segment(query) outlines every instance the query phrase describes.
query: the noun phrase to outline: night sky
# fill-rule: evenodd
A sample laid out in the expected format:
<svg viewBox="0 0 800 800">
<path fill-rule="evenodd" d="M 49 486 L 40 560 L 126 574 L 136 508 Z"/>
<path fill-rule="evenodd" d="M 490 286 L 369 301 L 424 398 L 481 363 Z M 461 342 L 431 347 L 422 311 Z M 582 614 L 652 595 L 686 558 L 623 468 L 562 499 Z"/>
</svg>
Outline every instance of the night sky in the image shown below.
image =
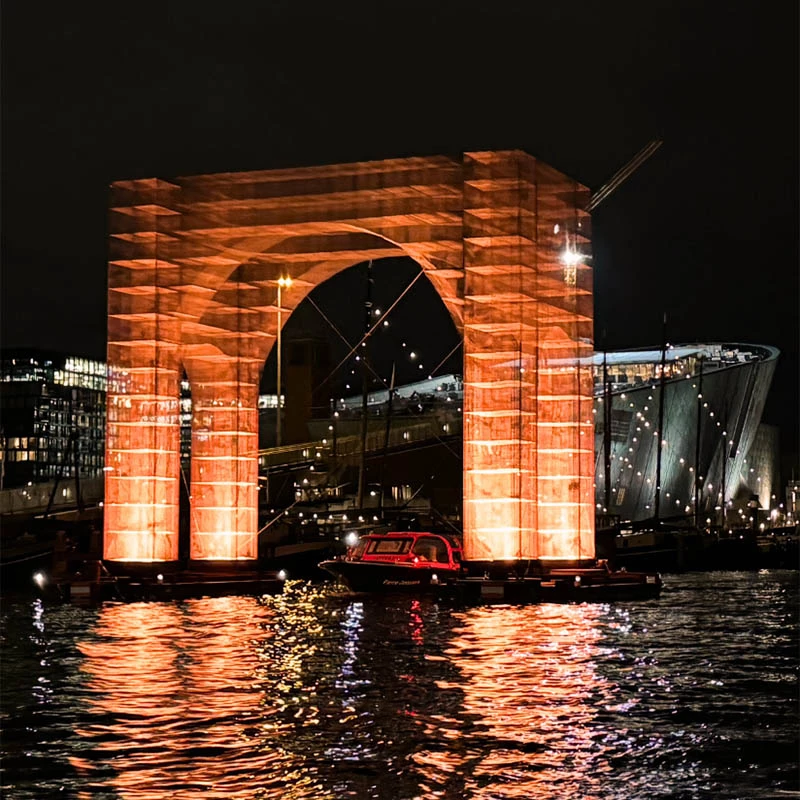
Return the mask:
<svg viewBox="0 0 800 800">
<path fill-rule="evenodd" d="M 261 169 L 504 148 L 523 149 L 596 190 L 652 139 L 663 138 L 662 148 L 594 214 L 596 345 L 620 348 L 659 345 L 662 313 L 667 312 L 670 341 L 738 341 L 776 345 L 783 352 L 763 421 L 781 426 L 784 463 L 798 463 L 798 183 L 798 17 L 796 4 L 675 1 L 596 3 L 483 2 L 371 3 L 246 2 L 101 4 L 10 1 L 2 4 L 2 342 L 105 358 L 108 185 L 116 179 Z M 445 311 L 433 312 L 433 335 L 412 324 L 407 336 L 423 341 L 433 362 L 453 344 Z M 329 291 L 330 308 L 343 307 L 346 293 Z"/>
</svg>

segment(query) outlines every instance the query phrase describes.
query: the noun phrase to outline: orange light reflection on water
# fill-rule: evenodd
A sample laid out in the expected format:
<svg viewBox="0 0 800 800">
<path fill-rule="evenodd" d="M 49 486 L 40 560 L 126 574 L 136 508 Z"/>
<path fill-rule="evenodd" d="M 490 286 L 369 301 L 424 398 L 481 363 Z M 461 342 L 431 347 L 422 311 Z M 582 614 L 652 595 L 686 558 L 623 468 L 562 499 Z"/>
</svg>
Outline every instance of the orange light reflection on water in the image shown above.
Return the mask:
<svg viewBox="0 0 800 800">
<path fill-rule="evenodd" d="M 241 798 L 253 796 L 252 775 L 292 774 L 294 756 L 280 749 L 268 750 L 258 746 L 258 727 L 268 709 L 268 700 L 258 688 L 255 675 L 264 666 L 252 640 L 262 641 L 269 635 L 263 623 L 273 613 L 253 598 L 231 597 L 188 601 L 180 605 L 156 603 L 102 606 L 91 641 L 79 642 L 93 722 L 77 730 L 90 748 L 108 753 L 105 758 L 72 758 L 72 766 L 82 773 L 101 770 L 86 797 L 112 788 L 120 798 L 164 798 L 168 797 Z"/>
<path fill-rule="evenodd" d="M 539 606 L 475 608 L 464 613 L 445 654 L 463 678 L 454 686 L 440 681 L 439 689 L 455 688 L 464 694 L 457 720 L 451 720 L 452 738 L 458 740 L 458 747 L 418 752 L 414 758 L 425 785 L 442 786 L 457 776 L 463 794 L 472 798 L 526 798 L 578 797 L 591 800 L 610 767 L 603 757 L 603 728 L 597 725 L 598 694 L 611 696 L 614 687 L 595 669 L 599 638 L 598 619 L 604 610 L 601 606 L 544 604 Z"/>
</svg>

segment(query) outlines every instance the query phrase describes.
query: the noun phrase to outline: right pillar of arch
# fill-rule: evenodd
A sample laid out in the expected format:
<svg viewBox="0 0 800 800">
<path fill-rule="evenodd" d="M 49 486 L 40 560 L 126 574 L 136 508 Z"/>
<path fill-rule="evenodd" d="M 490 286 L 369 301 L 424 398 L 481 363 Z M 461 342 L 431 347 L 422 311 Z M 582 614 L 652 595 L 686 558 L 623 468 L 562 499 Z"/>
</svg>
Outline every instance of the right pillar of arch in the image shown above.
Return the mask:
<svg viewBox="0 0 800 800">
<path fill-rule="evenodd" d="M 464 512 L 465 557 L 470 560 L 527 559 L 577 561 L 594 559 L 594 471 L 592 403 L 593 293 L 590 259 L 590 219 L 585 210 L 589 192 L 584 187 L 526 154 L 517 151 L 464 154 Z"/>
</svg>

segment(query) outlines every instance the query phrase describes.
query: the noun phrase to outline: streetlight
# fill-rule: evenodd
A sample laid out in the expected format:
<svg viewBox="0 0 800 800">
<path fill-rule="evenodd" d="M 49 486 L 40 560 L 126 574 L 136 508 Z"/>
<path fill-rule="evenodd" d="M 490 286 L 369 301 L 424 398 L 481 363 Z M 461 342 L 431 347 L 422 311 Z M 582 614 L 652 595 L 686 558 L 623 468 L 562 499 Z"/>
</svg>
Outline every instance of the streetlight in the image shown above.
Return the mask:
<svg viewBox="0 0 800 800">
<path fill-rule="evenodd" d="M 280 447 L 282 443 L 281 418 L 281 370 L 282 366 L 281 343 L 282 315 L 282 289 L 291 287 L 293 280 L 289 277 L 280 277 L 277 282 L 277 307 L 278 311 L 277 322 L 277 397 L 276 424 L 276 446 Z"/>
</svg>

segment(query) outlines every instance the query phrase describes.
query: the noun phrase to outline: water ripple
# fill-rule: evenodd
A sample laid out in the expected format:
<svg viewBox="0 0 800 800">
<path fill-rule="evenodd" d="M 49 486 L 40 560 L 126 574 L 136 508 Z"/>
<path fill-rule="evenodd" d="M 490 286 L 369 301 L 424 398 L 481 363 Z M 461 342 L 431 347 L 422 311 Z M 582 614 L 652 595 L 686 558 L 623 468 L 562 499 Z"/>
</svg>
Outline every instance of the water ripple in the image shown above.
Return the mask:
<svg viewBox="0 0 800 800">
<path fill-rule="evenodd" d="M 332 798 L 609 798 L 749 798 L 798 797 L 798 588 L 796 571 L 671 576 L 659 601 L 610 605 L 498 607 L 452 610 L 427 600 L 349 596 L 330 588 L 291 583 L 282 596 L 213 598 L 175 603 L 105 604 L 96 610 L 18 601 L 2 608 L 3 797 L 36 800 L 49 797 L 150 799 L 173 798 Z"/>
</svg>

